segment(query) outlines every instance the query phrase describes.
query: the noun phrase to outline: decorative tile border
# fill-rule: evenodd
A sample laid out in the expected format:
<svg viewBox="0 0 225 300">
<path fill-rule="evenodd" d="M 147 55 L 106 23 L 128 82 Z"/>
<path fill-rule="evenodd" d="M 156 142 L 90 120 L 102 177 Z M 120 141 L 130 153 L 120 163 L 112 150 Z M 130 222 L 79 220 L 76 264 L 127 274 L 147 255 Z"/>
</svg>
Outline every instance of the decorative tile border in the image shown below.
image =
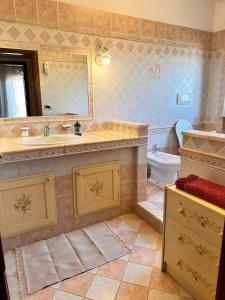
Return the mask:
<svg viewBox="0 0 225 300">
<path fill-rule="evenodd" d="M 224 49 L 225 47 L 225 30 L 223 30 L 213 33 L 212 49 L 215 50 Z"/>
<path fill-rule="evenodd" d="M 25 24 L 36 25 L 54 30 L 65 30 L 71 32 L 75 32 L 130 40 L 148 42 L 163 42 L 180 44 L 210 49 L 212 45 L 213 33 L 206 31 L 163 23 L 145 19 L 96 10 L 85 7 L 54 1 L 45 0 L 3 0 L 0 6 L 0 20 L 9 21 L 13 24 Z M 18 26 L 12 26 L 8 33 L 15 39 L 19 36 Z M 35 31 L 27 30 L 25 34 L 28 39 L 34 39 L 35 35 Z M 41 38 L 46 41 L 50 38 L 48 32 L 43 30 Z M 59 43 L 65 38 L 58 32 L 55 36 Z M 1 36 L 1 28 L 0 33 Z"/>
<path fill-rule="evenodd" d="M 181 150 L 188 151 L 193 151 L 197 153 L 201 153 L 207 155 L 213 155 L 221 159 L 225 159 L 225 146 L 224 141 L 212 140 L 208 138 L 208 135 L 203 138 L 191 136 L 188 136 L 184 134 L 183 137 L 183 144 Z"/>
<path fill-rule="evenodd" d="M 187 160 L 199 163 L 200 164 L 212 167 L 212 168 L 216 168 L 225 171 L 225 160 L 214 157 L 211 155 L 203 153 L 192 151 L 187 150 L 185 149 L 181 149 L 180 152 L 181 159 L 182 161 Z"/>
<path fill-rule="evenodd" d="M 119 148 L 136 147 L 147 144 L 147 138 L 135 138 L 125 139 L 121 140 L 85 144 L 69 146 L 63 145 L 60 147 L 53 147 L 46 149 L 35 149 L 28 151 L 29 150 L 20 151 L 16 151 L 12 153 L 7 153 L 3 154 L 3 156 L 0 160 L 0 165 L 17 162 L 24 161 L 33 160 L 56 157 L 61 156 L 98 151 L 115 149 Z"/>
</svg>

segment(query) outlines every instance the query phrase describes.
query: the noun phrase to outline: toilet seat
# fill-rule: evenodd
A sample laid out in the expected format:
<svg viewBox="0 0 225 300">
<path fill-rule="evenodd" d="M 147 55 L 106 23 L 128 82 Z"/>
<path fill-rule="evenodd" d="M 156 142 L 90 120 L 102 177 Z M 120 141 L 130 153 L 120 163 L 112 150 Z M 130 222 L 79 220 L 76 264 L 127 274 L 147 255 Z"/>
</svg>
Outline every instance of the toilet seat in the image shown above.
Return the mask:
<svg viewBox="0 0 225 300">
<path fill-rule="evenodd" d="M 176 133 L 180 146 L 182 145 L 182 132 L 188 130 L 192 130 L 193 128 L 192 124 L 187 120 L 183 119 L 179 120 L 178 120 L 175 127 Z"/>
</svg>

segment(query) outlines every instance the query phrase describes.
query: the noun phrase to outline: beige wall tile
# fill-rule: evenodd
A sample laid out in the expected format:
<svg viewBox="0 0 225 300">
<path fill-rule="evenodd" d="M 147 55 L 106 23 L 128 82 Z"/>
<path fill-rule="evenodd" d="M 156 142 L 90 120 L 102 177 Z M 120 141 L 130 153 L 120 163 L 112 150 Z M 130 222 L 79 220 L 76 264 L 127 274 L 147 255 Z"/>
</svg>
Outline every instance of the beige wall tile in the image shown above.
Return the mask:
<svg viewBox="0 0 225 300">
<path fill-rule="evenodd" d="M 0 0 L 0 18 L 4 20 L 4 19 L 11 20 L 15 20 L 15 15 L 14 4 L 14 0 Z"/>
<path fill-rule="evenodd" d="M 95 33 L 98 35 L 110 36 L 111 34 L 111 13 L 100 11 L 95 11 Z"/>
<path fill-rule="evenodd" d="M 91 34 L 95 33 L 95 29 L 94 14 L 94 10 L 84 7 L 78 6 L 78 32 L 87 33 Z"/>
<path fill-rule="evenodd" d="M 198 44 L 205 46 L 208 46 L 209 44 L 209 39 L 210 37 L 208 32 L 204 31 L 199 30 L 201 31 L 199 31 L 198 40 Z"/>
<path fill-rule="evenodd" d="M 193 44 L 197 44 L 198 38 L 198 30 L 194 29 L 188 29 L 188 34 L 187 41 Z"/>
<path fill-rule="evenodd" d="M 73 192 L 73 180 L 71 175 L 65 175 L 63 176 L 59 176 L 55 177 L 55 188 L 56 196 L 59 197 L 65 195 L 71 195 Z"/>
<path fill-rule="evenodd" d="M 58 5 L 59 23 L 59 27 L 62 29 L 72 31 L 76 31 L 77 29 L 77 6 L 66 3 L 62 3 L 60 1 Z"/>
<path fill-rule="evenodd" d="M 15 0 L 15 7 L 16 17 L 17 21 L 35 24 L 37 23 L 37 11 L 36 0 Z"/>
<path fill-rule="evenodd" d="M 178 35 L 178 28 L 177 26 L 168 24 L 167 26 L 166 35 L 166 39 L 169 40 L 173 41 L 177 41 Z"/>
<path fill-rule="evenodd" d="M 118 14 L 113 13 L 112 16 L 112 30 L 111 34 L 113 37 L 124 38 L 125 38 L 126 34 L 126 16 Z"/>
<path fill-rule="evenodd" d="M 42 25 L 45 25 L 51 27 L 58 27 L 58 11 L 57 6 L 58 6 L 57 2 L 55 2 L 48 0 L 37 0 L 38 16 L 39 23 Z"/>
<path fill-rule="evenodd" d="M 133 40 L 140 40 L 140 35 L 141 23 L 141 19 L 133 17 L 128 16 L 127 19 L 127 38 Z"/>
<path fill-rule="evenodd" d="M 182 27 L 179 26 L 178 29 L 178 41 L 183 42 L 187 42 L 188 40 L 188 28 Z"/>
<path fill-rule="evenodd" d="M 149 20 L 142 19 L 141 22 L 141 40 L 144 41 L 152 41 L 154 37 L 154 22 Z"/>
<path fill-rule="evenodd" d="M 160 39 L 161 41 L 161 39 L 165 40 L 166 38 L 166 33 L 167 25 L 164 23 L 159 22 L 155 22 L 154 31 L 154 35 L 155 39 Z"/>
</svg>

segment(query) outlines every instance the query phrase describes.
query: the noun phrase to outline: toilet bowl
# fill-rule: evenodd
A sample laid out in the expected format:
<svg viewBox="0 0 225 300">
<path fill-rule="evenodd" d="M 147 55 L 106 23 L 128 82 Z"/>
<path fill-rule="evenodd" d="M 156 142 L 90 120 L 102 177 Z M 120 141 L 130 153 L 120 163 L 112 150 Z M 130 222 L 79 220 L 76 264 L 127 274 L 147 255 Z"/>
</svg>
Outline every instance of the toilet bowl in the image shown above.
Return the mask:
<svg viewBox="0 0 225 300">
<path fill-rule="evenodd" d="M 155 152 L 157 153 L 148 152 L 147 156 L 148 162 L 151 168 L 151 175 L 149 181 L 158 186 L 163 187 L 168 184 L 174 183 L 176 180 L 178 175 L 180 164 L 180 157 L 176 155 L 170 154 L 163 152 Z"/>
</svg>

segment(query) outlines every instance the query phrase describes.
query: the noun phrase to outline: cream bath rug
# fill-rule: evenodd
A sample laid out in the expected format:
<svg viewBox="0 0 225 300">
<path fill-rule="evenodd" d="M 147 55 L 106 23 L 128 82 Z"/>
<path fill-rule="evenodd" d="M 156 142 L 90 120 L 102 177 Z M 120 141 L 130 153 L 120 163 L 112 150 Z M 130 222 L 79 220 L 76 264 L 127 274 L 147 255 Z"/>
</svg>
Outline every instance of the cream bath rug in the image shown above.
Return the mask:
<svg viewBox="0 0 225 300">
<path fill-rule="evenodd" d="M 28 294 L 28 295 L 36 292 L 48 286 L 52 285 L 61 281 L 97 267 L 127 254 L 131 251 L 129 249 L 104 223 L 99 223 L 66 234 L 62 234 L 49 239 L 36 242 L 16 249 L 17 264 L 20 284 L 22 296 Z"/>
</svg>

